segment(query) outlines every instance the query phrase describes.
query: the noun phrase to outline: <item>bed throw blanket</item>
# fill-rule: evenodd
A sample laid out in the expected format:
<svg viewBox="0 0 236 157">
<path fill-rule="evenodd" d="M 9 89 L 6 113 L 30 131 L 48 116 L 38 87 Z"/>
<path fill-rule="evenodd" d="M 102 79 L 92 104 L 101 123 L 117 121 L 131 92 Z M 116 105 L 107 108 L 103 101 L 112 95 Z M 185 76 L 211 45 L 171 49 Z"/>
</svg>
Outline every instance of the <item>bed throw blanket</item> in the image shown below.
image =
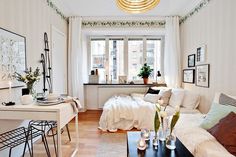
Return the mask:
<svg viewBox="0 0 236 157">
<path fill-rule="evenodd" d="M 141 98 L 137 97 L 133 97 L 126 95 L 123 95 L 119 96 L 114 96 L 108 100 L 105 104 L 103 108 L 103 112 L 100 118 L 99 125 L 99 129 L 100 129 L 104 131 L 116 132 L 118 128 L 124 130 L 129 130 L 133 128 L 134 127 L 140 129 L 144 128 L 153 129 L 153 121 L 150 121 L 150 119 L 154 119 L 155 111 L 156 108 L 154 104 L 147 102 L 146 102 Z"/>
</svg>

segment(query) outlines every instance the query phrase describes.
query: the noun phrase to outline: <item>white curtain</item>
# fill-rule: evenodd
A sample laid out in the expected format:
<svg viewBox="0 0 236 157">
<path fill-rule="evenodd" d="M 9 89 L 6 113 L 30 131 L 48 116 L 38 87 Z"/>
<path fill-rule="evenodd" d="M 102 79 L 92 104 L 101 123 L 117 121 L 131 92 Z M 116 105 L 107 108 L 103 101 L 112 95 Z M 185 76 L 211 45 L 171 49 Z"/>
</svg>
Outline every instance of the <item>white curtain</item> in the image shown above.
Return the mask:
<svg viewBox="0 0 236 157">
<path fill-rule="evenodd" d="M 84 68 L 85 62 L 85 56 L 83 52 L 82 43 L 82 18 L 80 17 L 70 17 L 69 20 L 69 40 L 68 49 L 69 55 L 68 53 L 69 59 L 68 65 L 69 77 L 69 95 L 74 97 L 78 97 L 80 100 L 81 105 L 84 107 L 84 88 L 83 86 L 84 80 L 83 76 L 85 67 Z"/>
<path fill-rule="evenodd" d="M 165 38 L 165 43 L 164 62 L 164 74 L 166 83 L 168 87 L 171 87 L 176 88 L 181 86 L 181 71 L 180 48 L 179 21 L 179 17 L 175 16 L 176 17 L 166 17 L 166 23 L 165 27 L 166 31 Z"/>
</svg>

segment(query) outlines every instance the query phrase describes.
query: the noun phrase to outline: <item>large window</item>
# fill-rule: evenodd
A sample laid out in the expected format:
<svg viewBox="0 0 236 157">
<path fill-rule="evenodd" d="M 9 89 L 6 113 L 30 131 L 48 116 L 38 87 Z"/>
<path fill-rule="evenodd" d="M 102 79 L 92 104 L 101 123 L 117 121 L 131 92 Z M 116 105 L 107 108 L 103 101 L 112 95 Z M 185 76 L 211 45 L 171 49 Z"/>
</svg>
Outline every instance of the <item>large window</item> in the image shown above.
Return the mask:
<svg viewBox="0 0 236 157">
<path fill-rule="evenodd" d="M 125 74 L 124 73 L 124 40 L 122 39 L 109 39 L 109 72 L 110 76 L 113 80 L 117 80 L 119 75 Z"/>
<path fill-rule="evenodd" d="M 138 73 L 143 64 L 143 40 L 141 39 L 128 39 L 128 79 L 131 80 L 137 80 L 138 78 Z"/>
<path fill-rule="evenodd" d="M 147 39 L 146 42 L 146 63 L 153 69 L 154 69 L 153 73 L 150 77 L 151 79 L 155 79 L 156 75 L 158 70 L 161 70 L 161 40 L 155 39 Z"/>
<path fill-rule="evenodd" d="M 137 80 L 142 80 L 137 76 L 139 71 L 143 64 L 146 63 L 154 69 L 153 74 L 149 77 L 152 79 L 156 79 L 156 75 L 157 71 L 162 69 L 161 64 L 162 60 L 161 59 L 162 42 L 161 37 L 90 37 L 90 50 L 91 48 L 90 55 L 91 63 L 90 70 L 98 69 L 99 73 L 99 78 L 101 82 L 105 82 L 106 76 L 110 79 L 108 80 L 118 81 L 119 76 L 127 76 L 128 81 Z"/>
<path fill-rule="evenodd" d="M 106 44 L 105 39 L 92 39 L 91 42 L 91 69 L 98 69 L 98 72 L 101 78 L 104 78 L 106 74 L 106 70 L 105 65 L 106 63 L 105 59 L 106 61 L 106 46 L 105 48 Z"/>
</svg>

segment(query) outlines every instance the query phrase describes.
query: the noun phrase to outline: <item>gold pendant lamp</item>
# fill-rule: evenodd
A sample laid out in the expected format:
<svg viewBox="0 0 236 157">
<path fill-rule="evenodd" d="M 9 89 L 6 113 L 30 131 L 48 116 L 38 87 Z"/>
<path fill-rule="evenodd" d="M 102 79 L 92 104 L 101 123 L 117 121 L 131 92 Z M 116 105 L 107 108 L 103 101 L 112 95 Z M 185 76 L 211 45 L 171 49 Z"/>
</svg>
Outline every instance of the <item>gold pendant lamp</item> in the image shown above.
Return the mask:
<svg viewBox="0 0 236 157">
<path fill-rule="evenodd" d="M 159 4 L 160 0 L 116 0 L 117 2 L 118 7 L 126 12 L 131 13 L 142 13 L 152 9 Z"/>
</svg>

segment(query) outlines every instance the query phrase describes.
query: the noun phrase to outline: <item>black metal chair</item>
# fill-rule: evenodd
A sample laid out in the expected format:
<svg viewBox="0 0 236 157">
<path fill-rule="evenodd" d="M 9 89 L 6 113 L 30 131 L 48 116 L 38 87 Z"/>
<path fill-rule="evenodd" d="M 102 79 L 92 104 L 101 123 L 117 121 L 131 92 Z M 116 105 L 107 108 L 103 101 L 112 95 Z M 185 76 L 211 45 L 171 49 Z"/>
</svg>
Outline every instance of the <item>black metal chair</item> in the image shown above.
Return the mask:
<svg viewBox="0 0 236 157">
<path fill-rule="evenodd" d="M 32 157 L 32 152 L 31 152 L 29 144 L 27 138 L 27 130 L 23 127 L 21 127 L 16 129 L 0 134 L 0 151 L 4 150 L 5 149 L 9 149 L 9 157 L 11 157 L 12 151 L 12 149 L 20 145 L 25 143 L 23 153 L 23 157 L 25 152 L 27 146 L 28 146 L 29 152 L 31 157 Z"/>
<path fill-rule="evenodd" d="M 39 136 L 41 136 L 42 140 L 43 143 L 46 151 L 47 156 L 50 157 L 51 157 L 50 151 L 48 145 L 47 139 L 45 133 L 47 129 L 48 126 L 50 126 L 47 121 L 30 121 L 28 127 L 27 136 L 26 136 L 28 141 L 29 140 L 30 140 L 31 146 L 31 152 L 33 157 L 33 139 Z"/>
<path fill-rule="evenodd" d="M 49 128 L 50 128 L 47 132 L 47 136 L 52 137 L 53 137 L 53 140 L 55 152 L 55 153 L 57 157 L 57 151 L 58 145 L 56 144 L 55 137 L 57 135 L 57 131 L 54 132 L 54 128 L 58 127 L 57 126 L 57 122 L 55 121 L 48 121 Z M 71 141 L 71 138 L 69 130 L 68 124 L 66 124 L 67 136 L 68 134 L 69 141 Z M 64 130 L 62 129 L 61 133 L 63 133 Z M 50 133 L 51 131 L 51 135 Z"/>
<path fill-rule="evenodd" d="M 40 127 L 40 130 L 44 132 L 45 140 L 46 138 L 45 134 L 47 133 L 47 136 L 54 138 L 53 139 L 54 148 L 56 156 L 57 156 L 57 147 L 58 149 L 57 143 L 55 137 L 57 135 L 57 131 L 53 131 L 55 130 L 53 129 L 57 127 L 57 122 L 55 121 L 45 121 L 39 120 L 41 121 L 31 121 L 30 120 L 29 125 L 39 129 Z M 71 138 L 69 130 L 68 124 L 66 124 L 67 133 L 68 135 L 69 141 L 71 141 Z M 32 146 L 33 144 L 31 142 L 32 149 L 32 153 L 33 151 L 33 146 Z M 49 149 L 46 149 L 48 153 L 49 152 L 50 153 Z M 51 135 L 50 133 L 51 131 Z M 46 147 L 48 148 L 48 146 Z M 46 141 L 47 143 L 47 140 Z"/>
</svg>

